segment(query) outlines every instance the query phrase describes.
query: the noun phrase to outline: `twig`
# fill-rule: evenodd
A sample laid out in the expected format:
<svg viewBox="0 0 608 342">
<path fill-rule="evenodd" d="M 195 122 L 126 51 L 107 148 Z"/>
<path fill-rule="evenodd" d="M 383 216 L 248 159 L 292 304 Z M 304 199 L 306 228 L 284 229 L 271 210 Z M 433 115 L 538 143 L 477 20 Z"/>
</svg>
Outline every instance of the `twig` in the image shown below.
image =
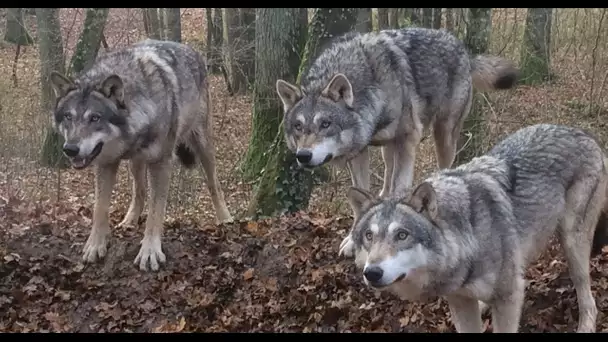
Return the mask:
<svg viewBox="0 0 608 342">
<path fill-rule="evenodd" d="M 104 33 L 102 33 L 101 38 L 101 42 L 103 47 L 106 52 L 109 51 L 109 47 Z"/>
<path fill-rule="evenodd" d="M 14 60 L 14 62 L 12 70 L 12 79 L 15 87 L 19 86 L 18 85 L 17 70 L 17 66 L 20 53 L 21 49 L 21 45 L 22 44 L 18 43 L 16 48 L 16 52 Z"/>
</svg>

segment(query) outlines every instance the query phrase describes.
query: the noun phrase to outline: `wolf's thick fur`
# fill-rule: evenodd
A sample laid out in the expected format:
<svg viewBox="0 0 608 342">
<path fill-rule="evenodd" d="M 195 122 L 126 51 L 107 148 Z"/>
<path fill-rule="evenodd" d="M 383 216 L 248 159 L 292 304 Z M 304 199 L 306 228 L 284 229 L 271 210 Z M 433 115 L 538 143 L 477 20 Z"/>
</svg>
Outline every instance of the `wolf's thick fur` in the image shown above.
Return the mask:
<svg viewBox="0 0 608 342">
<path fill-rule="evenodd" d="M 446 31 L 418 28 L 396 30 L 385 30 L 378 33 L 349 33 L 334 40 L 314 62 L 304 77 L 301 89 L 282 80 L 277 81 L 277 91 L 284 105 L 286 143 L 295 152 L 301 165 L 313 167 L 329 162 L 347 163 L 351 173 L 353 186 L 369 189 L 369 159 L 367 148 L 370 144 L 381 146 L 385 163 L 384 184 L 381 194 L 409 188 L 412 184 L 415 151 L 425 128 L 433 127 L 439 168 L 449 168 L 454 159 L 461 126 L 471 106 L 472 85 L 483 90 L 510 88 L 515 84 L 517 73 L 510 61 L 497 57 L 477 56 L 471 59 L 463 43 Z"/>
<path fill-rule="evenodd" d="M 526 127 L 510 135 L 485 155 L 457 168 L 437 172 L 403 197 L 376 198 L 364 190 L 353 188 L 348 193 L 355 215 L 352 237 L 358 266 L 363 268 L 365 282 L 374 288 L 388 289 L 404 298 L 412 300 L 441 296 L 447 298 L 457 332 L 481 332 L 482 324 L 478 300 L 488 303 L 492 310 L 493 332 L 517 332 L 524 299 L 526 266 L 542 253 L 553 234 L 558 233 L 577 295 L 579 308 L 578 332 L 595 332 L 597 310 L 590 286 L 589 261 L 592 245 L 598 247 L 606 242 L 598 239 L 606 234 L 606 221 L 597 219 L 608 211 L 606 198 L 608 181 L 607 165 L 601 148 L 591 136 L 576 128 L 544 124 Z"/>
<path fill-rule="evenodd" d="M 129 159 L 133 182 L 133 192 L 131 204 L 121 225 L 136 224 L 144 207 L 146 192 L 146 171 L 149 179 L 150 189 L 149 213 L 140 251 L 135 260 L 143 271 L 150 265 L 153 271 L 166 259 L 160 246 L 171 170 L 171 159 L 174 152 L 185 166 L 193 166 L 198 159 L 206 173 L 207 183 L 218 220 L 223 221 L 232 220 L 216 175 L 215 156 L 205 63 L 198 53 L 186 45 L 165 41 L 146 40 L 129 47 L 106 54 L 98 58 L 92 67 L 73 80 L 54 72 L 50 77 L 57 97 L 54 115 L 56 128 L 65 138 L 64 151 L 75 168 L 84 168 L 91 164 L 95 165 L 96 184 L 93 228 L 84 248 L 84 260 L 91 262 L 106 255 L 109 230 L 108 214 L 111 194 L 120 160 Z"/>
<path fill-rule="evenodd" d="M 353 186 L 369 190 L 369 157 L 367 147 L 371 145 L 382 146 L 382 155 L 385 163 L 384 182 L 380 196 L 408 189 L 412 185 L 416 150 L 425 129 L 432 126 L 439 168 L 449 168 L 454 160 L 460 131 L 471 106 L 473 85 L 481 90 L 504 89 L 512 87 L 516 83 L 517 72 L 512 63 L 502 58 L 489 56 L 470 57 L 463 43 L 447 31 L 418 28 L 411 28 L 364 34 L 352 33 L 339 37 L 321 53 L 304 77 L 301 89 L 282 80 L 277 81 L 277 91 L 284 105 L 285 117 L 284 123 L 287 146 L 295 152 L 299 164 L 313 168 L 327 162 L 346 163 L 350 170 Z M 347 236 L 343 244 L 342 253 L 352 256 L 352 244 Z"/>
</svg>

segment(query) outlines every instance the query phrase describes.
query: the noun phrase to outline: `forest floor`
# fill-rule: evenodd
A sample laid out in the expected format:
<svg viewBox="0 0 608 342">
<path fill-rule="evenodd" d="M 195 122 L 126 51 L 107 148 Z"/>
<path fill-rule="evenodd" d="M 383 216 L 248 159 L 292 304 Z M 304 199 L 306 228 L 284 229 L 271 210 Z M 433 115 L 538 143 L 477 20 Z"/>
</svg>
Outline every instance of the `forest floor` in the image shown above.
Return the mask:
<svg viewBox="0 0 608 342">
<path fill-rule="evenodd" d="M 338 246 L 352 224 L 349 207 L 343 195 L 350 182 L 347 173 L 341 170 L 331 181 L 316 188 L 308 212 L 252 222 L 243 216 L 253 185 L 241 180 L 238 166 L 249 142 L 251 100 L 248 96 L 228 97 L 221 77 L 210 77 L 219 176 L 230 210 L 239 219 L 236 223 L 218 226 L 213 224 L 213 210 L 201 174 L 175 172 L 163 240 L 167 262 L 158 273 L 141 272 L 133 263 L 142 236 L 144 217 L 137 229 L 113 228 L 107 258 L 96 264 L 83 264 L 80 256 L 91 226 L 93 179 L 92 170 L 50 170 L 35 164 L 35 153 L 26 148 L 39 145 L 44 123 L 36 109 L 39 64 L 37 48 L 28 46 L 20 57 L 17 70 L 19 85 L 11 84 L 9 76 L 0 80 L 0 123 L 0 157 L 0 332 L 115 332 L 120 331 L 143 332 L 251 332 L 256 331 L 307 332 L 454 332 L 445 300 L 438 299 L 425 303 L 404 302 L 389 294 L 379 294 L 365 287 L 351 259 L 337 258 Z M 521 126 L 541 122 L 577 125 L 593 132 L 606 143 L 606 110 L 581 115 L 587 82 L 565 58 L 552 68 L 559 78 L 548 84 L 535 87 L 522 86 L 494 97 L 487 118 L 487 146 Z M 578 318 L 576 296 L 558 243 L 554 243 L 528 270 L 526 277 L 529 281 L 520 332 L 575 332 Z M 131 43 L 143 37 L 140 13 L 132 9 L 112 9 L 105 33 L 110 48 Z M 608 265 L 608 252 L 592 260 L 592 287 L 599 311 L 597 331 L 608 331 Z M 110 212 L 112 228 L 123 218 L 130 199 L 129 175 L 122 165 Z M 205 22 L 202 9 L 182 9 L 184 41 L 199 47 Z M 82 26 L 83 10 L 61 9 L 61 21 L 68 58 Z M 426 175 L 435 168 L 432 140 L 423 141 L 416 165 L 417 179 Z M 16 47 L 0 44 L 0 72 L 11 75 Z M 381 176 L 380 159 L 374 150 L 374 173 Z M 27 26 L 35 37 L 35 18 L 28 15 Z M 492 331 L 490 318 L 483 316 L 487 331 Z"/>
</svg>

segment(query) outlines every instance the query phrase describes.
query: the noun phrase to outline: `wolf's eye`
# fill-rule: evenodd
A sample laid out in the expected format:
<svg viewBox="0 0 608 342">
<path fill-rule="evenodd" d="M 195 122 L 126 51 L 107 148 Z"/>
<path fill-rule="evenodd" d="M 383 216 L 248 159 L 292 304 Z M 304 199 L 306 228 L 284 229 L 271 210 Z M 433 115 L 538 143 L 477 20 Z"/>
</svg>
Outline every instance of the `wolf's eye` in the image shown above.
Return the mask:
<svg viewBox="0 0 608 342">
<path fill-rule="evenodd" d="M 72 115 L 69 113 L 64 113 L 63 116 L 64 120 L 71 121 L 72 119 Z"/>
<path fill-rule="evenodd" d="M 398 240 L 403 240 L 407 239 L 408 235 L 408 233 L 403 231 L 399 231 L 401 232 L 398 232 L 397 237 Z"/>
<path fill-rule="evenodd" d="M 373 233 L 369 230 L 368 229 L 365 233 L 365 237 L 366 239 L 371 241 L 373 238 Z"/>
<path fill-rule="evenodd" d="M 329 127 L 331 124 L 331 122 L 329 121 L 323 121 L 321 124 L 321 128 L 325 128 L 324 129 Z"/>
<path fill-rule="evenodd" d="M 98 114 L 92 114 L 90 117 L 90 121 L 92 122 L 96 122 L 100 120 L 100 115 Z"/>
<path fill-rule="evenodd" d="M 295 130 L 300 131 L 302 128 L 302 124 L 298 122 L 299 123 L 294 124 L 294 126 L 293 126 Z"/>
</svg>

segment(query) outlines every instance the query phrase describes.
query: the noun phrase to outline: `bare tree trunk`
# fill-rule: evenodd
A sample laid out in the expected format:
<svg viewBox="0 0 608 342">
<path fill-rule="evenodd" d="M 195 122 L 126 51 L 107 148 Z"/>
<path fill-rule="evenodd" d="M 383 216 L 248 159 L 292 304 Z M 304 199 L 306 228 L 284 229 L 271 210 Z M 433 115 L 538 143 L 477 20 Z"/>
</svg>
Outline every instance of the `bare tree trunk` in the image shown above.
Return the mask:
<svg viewBox="0 0 608 342">
<path fill-rule="evenodd" d="M 372 19 L 372 8 L 359 8 L 358 11 L 358 16 L 357 20 L 356 29 L 358 32 L 365 33 L 370 32 L 373 30 Z"/>
<path fill-rule="evenodd" d="M 239 65 L 237 55 L 239 53 L 238 48 L 238 40 L 241 38 L 238 36 L 239 14 L 238 9 L 234 8 L 222 8 L 223 34 L 223 42 L 222 46 L 224 65 L 228 76 L 229 88 L 232 90 L 233 94 L 244 94 L 246 90 L 246 79 L 242 69 L 242 65 Z"/>
<path fill-rule="evenodd" d="M 463 164 L 469 161 L 478 154 L 483 153 L 483 143 L 485 139 L 486 125 L 484 115 L 484 101 L 482 96 L 474 91 L 471 110 L 468 116 L 465 120 L 461 134 L 459 145 L 462 150 L 456 158 L 455 165 Z M 491 8 L 469 8 L 468 15 L 465 42 L 472 56 L 475 55 L 487 53 L 491 31 Z"/>
<path fill-rule="evenodd" d="M 152 39 L 158 40 L 162 39 L 160 21 L 159 23 L 158 8 L 143 8 L 145 18 L 144 22 L 147 23 L 147 27 L 145 28 L 147 36 Z"/>
<path fill-rule="evenodd" d="M 421 8 L 411 8 L 411 20 L 412 26 L 421 26 L 422 24 L 422 12 Z"/>
<path fill-rule="evenodd" d="M 29 45 L 33 44 L 33 40 L 31 36 L 27 31 L 25 25 L 23 16 L 24 10 L 23 8 L 7 8 L 6 19 L 6 29 L 4 39 L 6 41 L 20 46 L 25 45 Z"/>
<path fill-rule="evenodd" d="M 389 23 L 389 18 L 388 14 L 389 10 L 388 8 L 378 8 L 377 10 L 378 30 L 382 30 L 390 28 Z"/>
<path fill-rule="evenodd" d="M 73 54 L 68 72 L 69 74 L 78 73 L 90 67 L 96 59 L 101 43 L 105 26 L 110 8 L 88 8 L 87 10 L 82 32 L 79 37 L 74 54 Z"/>
<path fill-rule="evenodd" d="M 398 8 L 389 8 L 388 11 L 389 27 L 392 29 L 398 29 L 399 27 L 399 15 L 400 9 Z"/>
<path fill-rule="evenodd" d="M 156 10 L 158 18 L 159 31 L 160 39 L 165 41 L 166 37 L 166 30 L 165 21 L 164 16 L 165 18 L 164 8 L 156 8 Z"/>
<path fill-rule="evenodd" d="M 521 48 L 520 65 L 522 83 L 530 85 L 541 83 L 550 78 L 550 44 L 552 16 L 552 8 L 528 8 L 527 16 Z"/>
<path fill-rule="evenodd" d="M 249 147 L 248 156 L 259 156 L 249 161 L 258 164 L 255 168 L 263 171 L 249 208 L 249 214 L 253 216 L 269 216 L 299 210 L 307 206 L 312 186 L 312 180 L 310 173 L 298 168 L 293 154 L 286 147 L 283 139 L 282 122 L 283 110 L 275 90 L 276 79 L 285 79 L 293 82 L 296 78 L 300 61 L 301 52 L 305 41 L 306 29 L 302 24 L 301 10 L 296 8 L 258 8 L 256 23 L 256 57 L 253 118 L 253 130 Z"/>
<path fill-rule="evenodd" d="M 239 32 L 239 39 L 237 60 L 242 67 L 242 72 L 243 72 L 247 82 L 251 86 L 253 86 L 255 75 L 255 28 L 256 12 L 255 8 L 239 8 L 240 16 L 240 23 L 238 28 Z"/>
<path fill-rule="evenodd" d="M 181 43 L 181 25 L 180 8 L 164 8 L 164 23 L 166 34 L 165 39 Z"/>
<path fill-rule="evenodd" d="M 222 61 L 222 41 L 223 37 L 222 30 L 222 16 L 221 9 L 217 8 L 212 9 L 208 8 L 209 12 L 207 16 L 208 34 L 208 43 L 207 60 L 211 73 L 219 73 Z"/>
<path fill-rule="evenodd" d="M 432 27 L 435 29 L 440 29 L 441 27 L 441 22 L 442 8 L 433 8 L 433 18 Z"/>
<path fill-rule="evenodd" d="M 453 9 L 451 8 L 446 8 L 446 13 L 445 11 L 446 19 L 446 29 L 451 32 L 455 31 L 454 30 L 454 16 Z"/>
<path fill-rule="evenodd" d="M 59 17 L 59 8 L 35 8 L 36 14 L 38 33 L 40 61 L 41 89 L 41 109 L 45 116 L 44 118 L 48 123 L 53 109 L 55 96 L 50 83 L 50 75 L 52 71 L 56 71 L 65 75 L 65 57 L 63 48 Z M 67 161 L 63 156 L 62 152 L 63 138 L 53 129 L 49 127 L 46 132 L 41 155 L 41 163 L 46 166 L 55 167 L 63 167 L 67 166 Z"/>
<path fill-rule="evenodd" d="M 432 8 L 422 8 L 422 26 L 426 28 L 431 28 L 432 26 Z"/>
</svg>

